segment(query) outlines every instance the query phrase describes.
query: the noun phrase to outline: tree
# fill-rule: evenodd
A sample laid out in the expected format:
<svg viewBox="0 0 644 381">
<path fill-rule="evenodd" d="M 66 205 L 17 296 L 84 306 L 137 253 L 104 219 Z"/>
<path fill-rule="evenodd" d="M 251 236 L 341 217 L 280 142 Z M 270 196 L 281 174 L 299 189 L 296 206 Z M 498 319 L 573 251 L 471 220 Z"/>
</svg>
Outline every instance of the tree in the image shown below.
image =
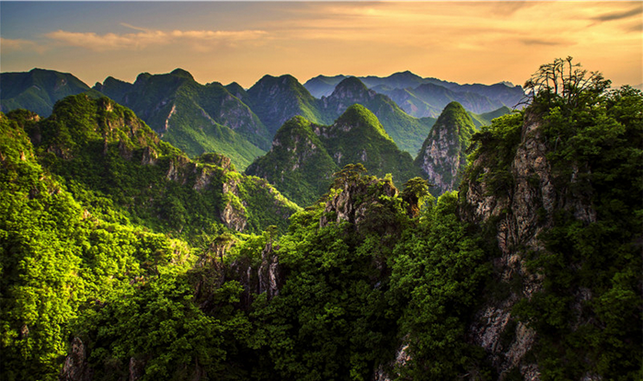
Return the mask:
<svg viewBox="0 0 644 381">
<path fill-rule="evenodd" d="M 357 181 L 363 174 L 367 173 L 367 170 L 361 162 L 356 164 L 348 164 L 340 171 L 333 174 L 334 179 L 333 188 L 342 188 L 345 183 Z"/>
<path fill-rule="evenodd" d="M 528 101 L 549 108 L 556 106 L 562 106 L 566 109 L 573 109 L 584 104 L 591 104 L 610 87 L 611 81 L 605 79 L 600 72 L 589 72 L 581 68 L 581 64 L 572 62 L 573 57 L 569 56 L 564 59 L 560 58 L 555 59 L 552 63 L 544 64 L 536 71 L 524 85 L 524 89 L 528 90 Z"/>
<path fill-rule="evenodd" d="M 429 183 L 429 181 L 418 177 L 414 177 L 406 182 L 404 185 L 405 187 L 401 194 L 403 201 L 407 203 L 407 213 L 411 218 L 415 218 L 419 216 L 421 208 L 425 203 L 428 196 L 431 196 L 428 188 L 434 185 Z"/>
</svg>

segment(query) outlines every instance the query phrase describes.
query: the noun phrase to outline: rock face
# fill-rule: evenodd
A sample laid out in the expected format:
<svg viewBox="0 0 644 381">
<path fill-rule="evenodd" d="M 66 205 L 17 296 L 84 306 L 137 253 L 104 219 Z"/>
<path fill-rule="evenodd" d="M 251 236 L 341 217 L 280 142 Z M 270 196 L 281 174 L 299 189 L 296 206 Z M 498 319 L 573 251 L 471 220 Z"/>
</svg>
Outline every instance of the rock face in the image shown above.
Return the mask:
<svg viewBox="0 0 644 381">
<path fill-rule="evenodd" d="M 452 102 L 446 106 L 423 144 L 415 163 L 423 172 L 428 179 L 434 186 L 431 190 L 436 196 L 445 192 L 457 189 L 461 179 L 459 174 L 466 165 L 466 149 L 475 130 L 474 124 L 464 108 L 458 102 Z"/>
<path fill-rule="evenodd" d="M 72 342 L 70 354 L 66 357 L 59 379 L 61 381 L 88 381 L 92 380 L 92 374 L 87 362 L 87 350 L 83 342 L 77 337 L 75 337 Z"/>
<path fill-rule="evenodd" d="M 365 179 L 358 176 L 359 166 L 354 170 L 347 171 L 348 165 L 343 171 L 349 175 L 337 178 L 334 187 L 337 191 L 328 196 L 324 212 L 320 220 L 320 226 L 323 227 L 333 223 L 349 222 L 360 232 L 363 225 L 369 225 L 368 229 L 383 235 L 392 233 L 400 227 L 380 221 L 378 213 L 372 213 L 371 208 L 382 203 L 380 196 L 393 197 L 398 196 L 398 189 L 388 180 Z"/>
<path fill-rule="evenodd" d="M 513 318 L 511 309 L 520 299 L 528 298 L 542 287 L 542 278 L 526 269 L 526 254 L 532 252 L 544 252 L 546 249 L 538 237 L 541 232 L 553 226 L 553 212 L 558 209 L 570 210 L 585 223 L 596 221 L 596 213 L 586 200 L 568 198 L 563 190 L 554 188 L 552 172 L 546 157 L 548 151 L 544 137 L 540 131 L 540 119 L 529 112 L 525 114 L 520 134 L 520 141 L 511 160 L 508 174 L 513 179 L 505 190 L 498 191 L 486 178 L 470 179 L 461 184 L 461 191 L 464 202 L 459 212 L 464 220 L 479 225 L 491 224 L 500 254 L 493 262 L 495 275 L 502 287 L 510 291 L 505 297 L 489 297 L 484 307 L 478 311 L 469 329 L 472 343 L 485 349 L 488 360 L 501 377 L 513 370 L 519 370 L 524 380 L 540 380 L 539 367 L 526 355 L 537 339 L 535 331 Z M 488 155 L 482 154 L 471 165 L 471 170 L 477 173 L 488 174 L 495 170 L 494 163 Z"/>
</svg>

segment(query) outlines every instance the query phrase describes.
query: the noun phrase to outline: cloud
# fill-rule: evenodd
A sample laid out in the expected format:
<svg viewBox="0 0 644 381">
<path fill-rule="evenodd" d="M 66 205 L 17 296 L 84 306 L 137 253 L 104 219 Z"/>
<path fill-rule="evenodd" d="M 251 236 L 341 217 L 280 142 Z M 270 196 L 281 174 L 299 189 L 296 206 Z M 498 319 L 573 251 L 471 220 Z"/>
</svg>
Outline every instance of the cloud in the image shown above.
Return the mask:
<svg viewBox="0 0 644 381">
<path fill-rule="evenodd" d="M 198 50 L 203 50 L 218 44 L 223 44 L 227 46 L 233 46 L 240 42 L 257 40 L 265 37 L 267 32 L 259 30 L 225 31 L 195 30 L 184 31 L 180 30 L 174 30 L 170 32 L 140 28 L 125 24 L 121 25 L 140 31 L 135 33 L 126 33 L 122 34 L 110 33 L 104 34 L 72 32 L 61 30 L 48 33 L 46 37 L 65 45 L 80 47 L 95 51 L 130 50 L 139 50 L 154 46 L 160 46 L 181 43 L 187 43 Z"/>
<path fill-rule="evenodd" d="M 42 46 L 33 41 L 21 39 L 9 39 L 0 37 L 0 48 L 3 53 L 8 53 L 18 51 L 35 51 L 39 53 L 43 53 L 46 49 Z"/>
<path fill-rule="evenodd" d="M 518 41 L 525 45 L 530 46 L 538 45 L 539 46 L 569 46 L 571 43 L 568 41 L 558 41 L 550 40 L 535 38 L 522 38 Z"/>
<path fill-rule="evenodd" d="M 611 21 L 625 19 L 635 16 L 642 16 L 643 10 L 641 5 L 637 7 L 629 10 L 617 12 L 606 13 L 598 16 L 592 17 L 593 20 L 601 22 Z"/>
</svg>

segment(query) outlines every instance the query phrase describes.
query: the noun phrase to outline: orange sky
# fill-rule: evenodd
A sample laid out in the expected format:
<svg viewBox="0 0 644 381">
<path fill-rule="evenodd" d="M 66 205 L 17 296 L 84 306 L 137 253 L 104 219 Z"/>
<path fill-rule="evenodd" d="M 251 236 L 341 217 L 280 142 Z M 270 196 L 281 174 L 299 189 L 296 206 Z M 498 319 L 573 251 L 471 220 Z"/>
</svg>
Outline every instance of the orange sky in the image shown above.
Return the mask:
<svg viewBox="0 0 644 381">
<path fill-rule="evenodd" d="M 418 75 L 465 83 L 494 83 L 506 80 L 520 85 L 543 63 L 571 55 L 587 69 L 600 71 L 616 85 L 642 83 L 642 2 L 469 2 L 215 2 L 69 3 L 0 3 L 1 19 L 0 71 L 25 71 L 38 67 L 73 73 L 91 86 L 109 75 L 132 82 L 140 72 L 165 73 L 179 67 L 189 71 L 201 83 L 216 81 L 226 84 L 235 80 L 247 88 L 266 74 L 292 74 L 302 82 L 319 74 L 388 75 L 398 71 L 410 70 Z"/>
</svg>

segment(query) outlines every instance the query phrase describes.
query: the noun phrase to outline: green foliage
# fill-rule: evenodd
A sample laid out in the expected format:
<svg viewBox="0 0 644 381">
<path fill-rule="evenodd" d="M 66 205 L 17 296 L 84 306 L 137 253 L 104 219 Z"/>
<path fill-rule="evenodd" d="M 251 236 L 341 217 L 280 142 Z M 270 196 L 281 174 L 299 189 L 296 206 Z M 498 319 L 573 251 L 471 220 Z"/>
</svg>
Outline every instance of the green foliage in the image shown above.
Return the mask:
<svg viewBox="0 0 644 381">
<path fill-rule="evenodd" d="M 142 368 L 142 380 L 167 379 L 188 379 L 203 372 L 207 374 L 218 374 L 225 371 L 224 361 L 229 352 L 234 352 L 235 337 L 248 329 L 250 324 L 239 310 L 222 308 L 215 316 L 204 314 L 192 300 L 193 288 L 184 275 L 168 272 L 145 284 L 122 293 L 111 294 L 104 307 L 98 308 L 94 314 L 82 324 L 84 331 L 80 336 L 90 343 L 91 355 L 88 362 L 100 380 L 116 380 L 134 358 Z M 237 301 L 242 288 L 239 283 L 232 281 L 224 284 L 215 291 L 215 298 L 226 305 Z"/>
<path fill-rule="evenodd" d="M 404 309 L 398 321 L 401 332 L 399 337 L 404 337 L 404 344 L 408 344 L 406 352 L 410 359 L 396 369 L 403 377 L 418 380 L 436 380 L 455 379 L 467 373 L 468 369 L 482 358 L 482 351 L 466 343 L 465 337 L 469 316 L 478 304 L 478 297 L 484 281 L 489 274 L 489 267 L 485 264 L 483 252 L 473 238 L 467 236 L 464 226 L 458 220 L 455 213 L 458 199 L 456 192 L 450 192 L 441 196 L 435 206 L 431 205 L 420 225 L 407 231 L 393 252 L 391 281 L 392 295 Z"/>
<path fill-rule="evenodd" d="M 308 205 L 315 201 L 328 190 L 331 176 L 338 168 L 317 135 L 313 131 L 314 125 L 302 117 L 297 116 L 287 121 L 277 133 L 274 140 L 274 146 L 269 153 L 255 160 L 246 170 L 247 174 L 264 178 L 271 182 L 288 198 L 301 205 Z"/>
<path fill-rule="evenodd" d="M 239 174 L 226 156 L 209 152 L 193 160 L 155 135 L 134 113 L 105 98 L 93 100 L 84 95 L 63 99 L 45 121 L 24 110 L 0 115 L 0 378 L 57 380 L 71 341 L 82 341 L 88 357 L 82 365 L 98 380 L 118 380 L 134 377 L 144 380 L 226 379 L 231 380 L 369 380 L 379 369 L 398 379 L 431 380 L 460 379 L 486 368 L 483 350 L 468 344 L 473 315 L 490 296 L 491 267 L 497 244 L 494 218 L 479 231 L 461 221 L 457 192 L 449 192 L 434 200 L 424 179 L 411 176 L 399 194 L 391 176 L 403 172 L 394 168 L 381 179 L 367 174 L 368 165 L 355 161 L 340 169 L 324 147 L 338 137 L 301 117 L 291 118 L 277 142 L 319 159 L 307 169 L 308 176 L 322 177 L 332 188 L 311 207 L 300 211 L 264 180 Z M 536 211 L 544 228 L 539 238 L 544 250 L 524 254 L 526 271 L 539 275 L 541 287 L 517 304 L 501 345 L 509 343 L 512 327 L 524 322 L 538 334 L 530 355 L 544 380 L 577 380 L 587 376 L 619 380 L 641 379 L 642 367 L 642 93 L 629 87 L 602 93 L 598 75 L 589 87 L 571 87 L 580 75 L 564 76 L 564 91 L 539 92 L 532 109 L 498 118 L 474 136 L 467 180 L 487 187 L 491 195 L 512 191 L 514 181 L 509 170 L 520 141 L 524 116 L 538 117 L 559 206 L 554 212 Z M 367 108 L 354 105 L 336 125 L 349 124 L 371 139 L 369 148 L 394 144 Z M 242 224 L 259 235 L 240 234 L 222 224 Z M 189 73 L 178 70 L 171 74 L 176 85 L 191 80 Z M 114 91 L 127 91 L 127 86 L 113 82 Z M 299 171 L 282 172 L 292 181 Z M 152 75 L 141 75 L 139 81 L 152 81 Z M 284 221 L 294 210 L 288 230 Z M 521 377 L 517 368 L 507 378 Z M 290 169 L 305 162 L 289 161 Z M 230 86 L 241 97 L 250 96 Z"/>
<path fill-rule="evenodd" d="M 373 235 L 356 243 L 347 224 L 331 224 L 319 230 L 315 226 L 304 224 L 292 225 L 291 233 L 280 240 L 280 261 L 290 274 L 279 295 L 252 315 L 259 325 L 255 337 L 261 350 L 266 352 L 273 369 L 274 379 L 305 379 L 310 380 L 343 379 L 367 380 L 375 364 L 381 363 L 390 356 L 395 332 L 395 322 L 387 313 L 389 309 L 385 296 L 388 282 L 380 277 L 377 265 L 392 250 L 381 245 L 379 237 Z M 295 216 L 293 221 L 318 221 L 323 209 L 317 208 Z"/>
<path fill-rule="evenodd" d="M 71 74 L 39 69 L 34 69 L 30 71 L 22 73 L 4 73 L 0 74 L 0 111 L 6 112 L 18 109 L 27 109 L 44 117 L 49 116 L 56 101 L 62 99 L 67 96 L 91 91 L 87 85 Z"/>
<path fill-rule="evenodd" d="M 1 378 L 11 380 L 34 378 L 41 379 L 57 379 L 62 357 L 67 353 L 67 342 L 73 325 L 89 306 L 120 290 L 129 288 L 131 282 L 141 276 L 157 273 L 159 267 L 171 262 L 184 262 L 190 257 L 165 237 L 129 227 L 106 223 L 89 215 L 56 180 L 52 179 L 39 165 L 27 136 L 18 125 L 0 113 L 0 194 L 0 276 L 0 341 L 2 356 Z"/>
<path fill-rule="evenodd" d="M 419 177 L 415 177 L 404 183 L 405 187 L 401 194 L 403 201 L 406 202 L 408 215 L 412 218 L 418 217 L 428 198 L 433 203 L 433 197 L 429 192 L 430 185 L 428 180 L 425 180 Z"/>
<path fill-rule="evenodd" d="M 301 205 L 308 205 L 316 200 L 327 191 L 333 174 L 345 165 L 359 163 L 365 166 L 372 175 L 381 176 L 391 173 L 396 173 L 395 181 L 398 186 L 406 180 L 421 174 L 414 166 L 409 153 L 400 151 L 373 113 L 364 107 L 356 104 L 348 108 L 344 114 L 331 126 L 321 126 L 313 124 L 302 117 L 295 117 L 285 123 L 275 136 L 273 147 L 267 155 L 258 159 L 247 169 L 246 173 L 266 178 L 288 197 Z"/>
<path fill-rule="evenodd" d="M 529 91 L 529 95 L 532 99 L 532 108 L 542 111 L 558 107 L 567 112 L 582 109 L 597 102 L 605 91 L 610 87 L 611 81 L 605 79 L 600 72 L 591 72 L 589 76 L 588 70 L 581 69 L 581 63 L 572 64 L 573 57 L 569 56 L 565 59 L 558 58 L 551 63 L 541 65 L 538 71 L 525 83 L 524 88 Z"/>
<path fill-rule="evenodd" d="M 469 182 L 485 182 L 489 195 L 498 195 L 507 194 L 514 183 L 510 171 L 511 164 L 521 139 L 521 128 L 523 124 L 524 112 L 518 112 L 492 120 L 492 125 L 482 127 L 480 131 L 474 134 L 471 138 L 472 142 L 469 148 L 471 152 L 468 158 L 469 165 L 465 175 Z M 491 169 L 483 173 L 483 164 Z"/>
<path fill-rule="evenodd" d="M 132 109 L 166 141 L 193 157 L 206 152 L 217 152 L 230 158 L 241 170 L 270 147 L 270 135 L 259 119 L 246 105 L 219 83 L 211 83 L 207 85 L 198 84 L 187 71 L 177 69 L 171 73 L 160 75 L 140 75 L 134 84 L 129 84 L 112 79 L 96 87 L 114 100 Z"/>
<path fill-rule="evenodd" d="M 576 379 L 586 372 L 618 380 L 634 379 L 641 373 L 642 359 L 641 336 L 641 288 L 642 268 L 641 245 L 635 243 L 641 240 L 642 212 L 642 96 L 640 91 L 627 87 L 604 94 L 598 98 L 581 92 L 578 99 L 594 99 L 591 103 L 564 111 L 558 106 L 553 107 L 545 117 L 544 132 L 551 150 L 547 157 L 553 168 L 554 181 L 565 197 L 588 202 L 595 217 L 584 222 L 575 217 L 571 211 L 561 210 L 555 216 L 555 225 L 541 237 L 549 252 L 533 258 L 530 263 L 534 270 L 545 275 L 543 290 L 517 307 L 517 314 L 533 325 L 541 335 L 537 356 L 543 364 L 543 379 Z M 572 321 L 581 321 L 577 326 L 571 326 Z"/>
<path fill-rule="evenodd" d="M 171 233 L 192 240 L 203 232 L 211 234 L 223 228 L 223 215 L 229 203 L 236 203 L 236 215 L 229 218 L 245 219 L 247 228 L 259 231 L 270 225 L 279 225 L 282 230 L 286 229 L 288 217 L 297 207 L 284 198 L 266 183 L 251 185 L 257 181 L 238 175 L 230 159 L 216 154 L 203 155 L 196 161 L 191 161 L 182 152 L 159 139 L 154 132 L 131 111 L 106 98 L 95 100 L 81 95 L 64 99 L 57 104 L 52 116 L 28 128 L 37 145 L 37 153 L 48 170 L 60 176 L 58 180 L 94 215 L 111 222 L 140 224 L 159 232 Z M 244 190 L 244 186 L 236 187 L 237 183 L 245 184 L 253 192 L 243 192 L 241 201 L 233 189 Z M 232 188 L 232 193 L 224 194 L 224 187 Z M 242 207 L 242 201 L 247 203 L 248 208 Z"/>
</svg>

